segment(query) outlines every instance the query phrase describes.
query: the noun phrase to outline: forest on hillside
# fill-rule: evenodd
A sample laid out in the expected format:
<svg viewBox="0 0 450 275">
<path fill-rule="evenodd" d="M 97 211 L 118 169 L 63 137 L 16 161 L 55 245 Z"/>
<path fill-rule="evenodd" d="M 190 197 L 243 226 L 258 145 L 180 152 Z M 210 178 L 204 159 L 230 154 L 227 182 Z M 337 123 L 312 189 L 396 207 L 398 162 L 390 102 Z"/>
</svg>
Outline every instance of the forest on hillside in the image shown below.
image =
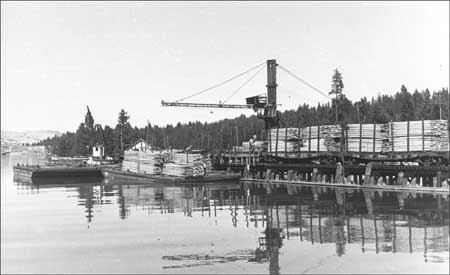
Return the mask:
<svg viewBox="0 0 450 275">
<path fill-rule="evenodd" d="M 297 109 L 280 112 L 280 127 L 302 127 L 312 125 L 318 125 L 335 124 L 337 118 L 338 123 L 385 123 L 391 121 L 397 121 L 439 119 L 449 119 L 449 93 L 447 88 L 432 92 L 428 90 L 409 92 L 404 85 L 395 95 L 382 95 L 369 99 L 364 97 L 354 103 L 341 93 L 328 103 L 312 106 L 305 104 L 299 105 Z M 226 119 L 211 123 L 203 123 L 199 121 L 169 125 L 162 127 L 150 124 L 143 128 L 133 127 L 129 121 L 129 116 L 123 108 L 118 115 L 117 125 L 111 127 L 107 125 L 103 127 L 105 151 L 108 156 L 119 157 L 129 147 L 140 138 L 147 140 L 153 147 L 163 149 L 174 148 L 183 149 L 191 145 L 193 149 L 212 151 L 224 149 L 229 149 L 233 146 L 249 140 L 250 136 L 257 135 L 258 141 L 264 138 L 264 121 L 254 115 L 247 117 L 243 115 L 233 119 Z M 60 156 L 88 156 L 93 145 L 102 143 L 102 137 L 97 128 L 91 113 L 88 107 L 85 118 L 76 131 L 45 139 L 35 145 L 47 145 L 53 154 Z M 336 101 L 338 107 L 336 113 Z"/>
</svg>

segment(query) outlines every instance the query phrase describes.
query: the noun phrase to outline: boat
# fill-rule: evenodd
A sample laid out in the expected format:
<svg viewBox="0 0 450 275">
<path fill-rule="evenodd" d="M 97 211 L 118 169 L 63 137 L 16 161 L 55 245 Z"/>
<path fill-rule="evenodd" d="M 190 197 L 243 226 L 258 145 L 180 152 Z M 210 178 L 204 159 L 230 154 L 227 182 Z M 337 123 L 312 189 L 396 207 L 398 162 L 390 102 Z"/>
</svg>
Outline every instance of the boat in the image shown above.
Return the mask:
<svg viewBox="0 0 450 275">
<path fill-rule="evenodd" d="M 128 180 L 144 182 L 156 182 L 179 183 L 201 183 L 206 182 L 229 181 L 238 181 L 241 177 L 241 173 L 229 173 L 222 171 L 213 171 L 205 175 L 199 176 L 173 176 L 161 174 L 151 174 L 123 171 L 117 168 L 102 168 L 101 171 L 104 177 L 110 180 Z"/>
</svg>

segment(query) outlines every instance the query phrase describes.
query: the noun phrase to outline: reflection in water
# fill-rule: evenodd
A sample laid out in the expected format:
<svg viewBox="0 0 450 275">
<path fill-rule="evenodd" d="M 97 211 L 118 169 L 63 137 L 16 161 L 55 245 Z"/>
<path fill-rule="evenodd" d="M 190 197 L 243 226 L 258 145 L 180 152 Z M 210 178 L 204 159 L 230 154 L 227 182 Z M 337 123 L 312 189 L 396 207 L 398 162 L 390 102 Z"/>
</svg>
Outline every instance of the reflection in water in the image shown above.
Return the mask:
<svg viewBox="0 0 450 275">
<path fill-rule="evenodd" d="M 206 184 L 195 186 L 140 185 L 136 184 L 120 183 L 99 184 L 94 182 L 81 184 L 48 182 L 35 185 L 17 183 L 19 187 L 33 192 L 41 189 L 65 186 L 76 187 L 80 205 L 85 208 L 85 216 L 88 223 L 94 220 L 94 208 L 107 204 L 117 204 L 120 219 L 127 219 L 132 213 L 131 209 L 141 209 L 151 215 L 169 215 L 182 212 L 186 218 L 185 222 L 190 223 L 189 217 L 198 215 L 216 218 L 219 212 L 229 212 L 230 226 L 236 227 L 240 224 L 250 227 L 261 228 L 262 234 L 255 245 L 256 249 L 241 251 L 241 250 L 222 255 L 195 254 L 183 255 L 166 255 L 162 259 L 169 263 L 164 268 L 189 267 L 244 260 L 249 262 L 268 263 L 270 274 L 280 274 L 279 254 L 285 242 L 295 241 L 302 245 L 305 241 L 315 245 L 331 243 L 335 244 L 336 256 L 345 255 L 347 246 L 351 244 L 359 244 L 361 253 L 423 253 L 425 262 L 448 262 L 449 258 L 436 253 L 449 251 L 449 229 L 448 196 L 371 191 L 349 190 L 325 187 L 303 187 L 293 190 L 250 187 L 242 187 L 237 183 Z"/>
</svg>

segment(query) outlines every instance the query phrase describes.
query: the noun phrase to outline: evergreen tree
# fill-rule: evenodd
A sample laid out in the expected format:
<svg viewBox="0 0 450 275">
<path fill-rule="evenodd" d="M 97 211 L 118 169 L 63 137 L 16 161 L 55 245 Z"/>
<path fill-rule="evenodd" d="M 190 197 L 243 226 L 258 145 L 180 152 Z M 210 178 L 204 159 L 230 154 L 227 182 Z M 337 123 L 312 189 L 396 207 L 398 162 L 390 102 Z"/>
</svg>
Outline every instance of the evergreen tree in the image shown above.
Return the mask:
<svg viewBox="0 0 450 275">
<path fill-rule="evenodd" d="M 249 117 L 242 116 L 232 119 L 226 119 L 211 123 L 202 123 L 198 121 L 185 123 L 178 123 L 174 126 L 169 124 L 163 127 L 149 124 L 148 129 L 144 128 L 132 127 L 129 121 L 130 116 L 122 109 L 119 114 L 117 125 L 113 128 L 104 126 L 105 146 L 105 153 L 110 156 L 120 157 L 125 149 L 140 138 L 150 138 L 152 147 L 163 148 L 169 147 L 182 149 L 192 145 L 194 149 L 216 150 L 231 149 L 236 143 L 236 133 L 240 143 L 247 141 L 255 133 L 260 141 L 266 137 L 264 130 L 264 122 L 253 115 Z M 428 89 L 420 92 L 409 93 L 404 85 L 396 95 L 380 95 L 374 98 L 368 99 L 364 97 L 358 102 L 354 103 L 343 95 L 342 90 L 343 85 L 333 85 L 340 88 L 336 90 L 340 100 L 339 105 L 339 122 L 346 123 L 385 123 L 392 120 L 405 120 L 438 119 L 441 112 L 442 119 L 448 119 L 449 115 L 448 108 L 448 89 L 444 89 L 431 93 Z M 34 145 L 45 145 L 55 154 L 62 156 L 85 156 L 89 155 L 93 140 L 91 133 L 95 133 L 92 115 L 89 110 L 84 120 L 75 132 L 69 132 L 57 137 L 48 138 Z M 281 113 L 280 117 L 283 124 L 279 127 L 302 127 L 335 123 L 335 102 L 313 106 L 302 104 L 295 110 L 289 110 Z"/>
<path fill-rule="evenodd" d="M 343 89 L 344 87 L 342 75 L 338 70 L 339 69 L 335 69 L 332 78 L 332 84 L 331 91 L 328 93 L 331 95 L 335 95 L 335 97 L 332 104 L 334 104 L 335 112 L 335 119 L 336 119 L 335 123 L 338 123 L 339 119 L 338 108 L 339 103 L 342 96 Z"/>
<path fill-rule="evenodd" d="M 84 125 L 89 129 L 93 129 L 94 127 L 94 120 L 89 108 L 89 106 L 87 106 L 87 112 L 85 116 L 85 120 Z"/>
</svg>

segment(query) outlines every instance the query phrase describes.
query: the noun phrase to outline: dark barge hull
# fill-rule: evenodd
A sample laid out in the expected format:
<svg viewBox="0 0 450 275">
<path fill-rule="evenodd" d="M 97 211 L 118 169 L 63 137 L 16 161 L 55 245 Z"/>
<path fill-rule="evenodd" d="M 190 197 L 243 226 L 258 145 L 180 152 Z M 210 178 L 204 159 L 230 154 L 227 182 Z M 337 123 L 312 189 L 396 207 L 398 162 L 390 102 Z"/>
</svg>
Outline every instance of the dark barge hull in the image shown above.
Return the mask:
<svg viewBox="0 0 450 275">
<path fill-rule="evenodd" d="M 29 179 L 44 178 L 102 178 L 101 167 L 49 167 L 27 166 L 13 166 L 14 176 L 17 178 Z"/>
<path fill-rule="evenodd" d="M 103 176 L 108 179 L 128 180 L 144 182 L 155 182 L 178 183 L 202 183 L 206 182 L 227 181 L 237 181 L 241 178 L 241 174 L 235 173 L 213 172 L 207 175 L 200 177 L 181 177 L 162 175 L 152 175 L 148 174 L 138 173 L 123 171 L 116 169 L 106 168 L 102 170 Z"/>
</svg>

